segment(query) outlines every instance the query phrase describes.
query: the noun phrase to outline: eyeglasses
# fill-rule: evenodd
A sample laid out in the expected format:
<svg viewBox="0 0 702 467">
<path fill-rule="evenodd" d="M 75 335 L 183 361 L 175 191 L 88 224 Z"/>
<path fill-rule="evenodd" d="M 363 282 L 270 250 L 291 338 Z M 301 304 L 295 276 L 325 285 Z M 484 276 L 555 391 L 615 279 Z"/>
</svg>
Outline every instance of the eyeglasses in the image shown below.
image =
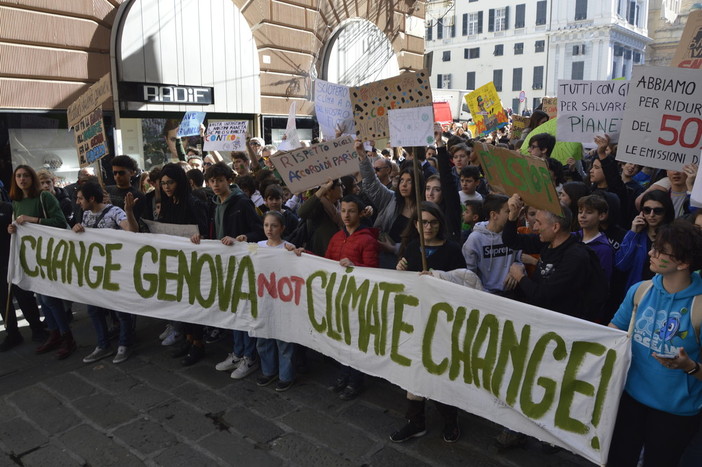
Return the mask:
<svg viewBox="0 0 702 467">
<path fill-rule="evenodd" d="M 658 216 L 663 215 L 665 211 L 663 207 L 651 207 L 645 206 L 642 208 L 642 212 L 646 215 L 648 215 L 652 214 Z"/>
<path fill-rule="evenodd" d="M 160 180 L 160 185 L 163 186 L 169 186 L 173 185 L 177 183 L 175 180 L 162 180 L 161 182 Z"/>
<path fill-rule="evenodd" d="M 655 245 L 652 245 L 651 248 L 651 252 L 653 256 L 657 256 L 662 254 L 668 256 L 672 258 L 674 258 L 674 254 L 659 250 Z"/>
<path fill-rule="evenodd" d="M 122 176 L 127 174 L 127 171 L 125 170 L 117 170 L 112 172 L 114 173 L 113 174 L 118 176 Z"/>
<path fill-rule="evenodd" d="M 433 228 L 439 226 L 440 222 L 440 221 L 436 219 L 432 220 L 425 220 L 423 219 L 420 221 L 423 227 L 425 227 L 429 226 Z"/>
</svg>

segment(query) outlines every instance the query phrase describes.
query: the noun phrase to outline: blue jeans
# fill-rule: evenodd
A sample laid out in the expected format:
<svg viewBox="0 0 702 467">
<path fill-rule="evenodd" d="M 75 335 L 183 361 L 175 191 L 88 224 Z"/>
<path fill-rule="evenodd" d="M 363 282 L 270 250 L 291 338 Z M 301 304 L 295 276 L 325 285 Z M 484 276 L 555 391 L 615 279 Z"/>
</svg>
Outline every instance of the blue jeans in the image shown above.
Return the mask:
<svg viewBox="0 0 702 467">
<path fill-rule="evenodd" d="M 257 348 L 260 359 L 260 363 L 262 372 L 264 376 L 272 376 L 278 374 L 280 380 L 286 382 L 294 381 L 295 375 L 295 367 L 293 363 L 293 357 L 295 345 L 291 343 L 286 342 L 276 339 L 271 339 L 257 338 Z"/>
<path fill-rule="evenodd" d="M 87 309 L 96 332 L 98 344 L 100 348 L 106 349 L 110 347 L 108 331 L 107 318 L 110 310 L 88 304 Z M 133 341 L 133 315 L 126 313 L 116 312 L 120 325 L 119 346 L 130 346 Z"/>
<path fill-rule="evenodd" d="M 68 323 L 66 314 L 62 299 L 45 295 L 36 294 L 37 299 L 41 307 L 42 312 L 44 315 L 47 326 L 50 331 L 54 331 L 58 330 L 62 335 L 71 331 Z"/>
<path fill-rule="evenodd" d="M 251 360 L 256 360 L 256 338 L 250 337 L 247 332 L 234 330 L 233 333 L 233 353 L 239 357 L 246 357 Z"/>
</svg>

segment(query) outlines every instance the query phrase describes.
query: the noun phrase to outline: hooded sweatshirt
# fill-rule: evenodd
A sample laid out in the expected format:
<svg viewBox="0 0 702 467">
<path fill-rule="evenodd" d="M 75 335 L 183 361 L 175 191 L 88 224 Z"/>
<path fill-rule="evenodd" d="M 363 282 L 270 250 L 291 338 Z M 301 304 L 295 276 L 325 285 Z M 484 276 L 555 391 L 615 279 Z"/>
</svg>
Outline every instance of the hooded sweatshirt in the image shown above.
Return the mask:
<svg viewBox="0 0 702 467">
<path fill-rule="evenodd" d="M 493 232 L 487 229 L 488 222 L 479 222 L 475 226 L 462 248 L 467 268 L 477 274 L 481 279 L 484 289 L 491 293 L 503 291 L 506 277 L 512 264 L 521 260 L 521 251 L 511 249 L 504 244 L 501 233 Z"/>
<path fill-rule="evenodd" d="M 249 242 L 263 240 L 265 237 L 262 226 L 262 220 L 258 215 L 252 201 L 235 185 L 233 185 L 229 196 L 221 203 L 218 196 L 214 196 L 215 210 L 215 230 L 216 238 L 220 239 L 226 236 L 235 237 L 242 234 L 246 235 Z"/>
<path fill-rule="evenodd" d="M 653 279 L 653 285 L 639 303 L 635 319 L 632 340 L 632 359 L 628 374 L 625 390 L 635 399 L 646 406 L 669 413 L 684 416 L 697 415 L 702 409 L 702 382 L 678 369 L 670 369 L 663 366 L 652 356 L 653 352 L 665 355 L 677 355 L 679 347 L 684 347 L 692 361 L 700 361 L 700 348 L 691 320 L 692 302 L 695 295 L 702 294 L 702 280 L 697 273 L 691 275 L 692 282 L 685 290 L 672 294 L 667 292 L 662 285 L 662 276 L 656 275 Z M 611 322 L 619 329 L 627 330 L 631 319 L 634 295 L 640 283 L 637 283 L 629 289 L 624 301 Z"/>
</svg>

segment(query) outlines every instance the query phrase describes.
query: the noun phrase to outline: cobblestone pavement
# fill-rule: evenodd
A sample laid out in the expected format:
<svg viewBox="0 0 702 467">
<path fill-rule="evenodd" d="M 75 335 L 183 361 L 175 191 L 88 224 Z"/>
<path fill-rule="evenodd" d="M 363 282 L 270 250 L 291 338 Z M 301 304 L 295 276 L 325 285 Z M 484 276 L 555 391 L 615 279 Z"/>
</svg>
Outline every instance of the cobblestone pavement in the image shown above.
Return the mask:
<svg viewBox="0 0 702 467">
<path fill-rule="evenodd" d="M 497 454 L 491 442 L 501 428 L 491 422 L 462 412 L 460 418 L 463 434 L 459 442 L 448 446 L 441 438 L 441 419 L 432 404 L 428 404 L 428 435 L 399 445 L 388 441 L 389 434 L 404 423 L 405 392 L 382 379 L 368 378 L 365 391 L 355 401 L 343 402 L 328 388 L 337 373 L 334 362 L 315 353 L 310 358 L 310 372 L 299 376 L 297 384 L 286 393 L 276 393 L 272 387 L 260 388 L 255 385 L 256 374 L 235 382 L 228 374 L 215 371 L 213 366 L 227 354 L 228 344 L 221 342 L 207 346 L 206 358 L 192 367 L 182 368 L 159 343 L 157 336 L 163 329 L 163 322 L 139 317 L 137 324 L 138 341 L 133 357 L 117 366 L 109 358 L 90 365 L 80 362 L 95 346 L 95 335 L 84 307 L 77 306 L 73 327 L 80 349 L 65 361 L 56 361 L 52 355 L 34 356 L 35 345 L 28 341 L 28 329 L 23 329 L 26 343 L 0 355 L 0 466 L 129 466 L 144 465 L 183 466 L 245 465 L 258 466 L 296 465 L 337 466 L 534 466 L 591 466 L 588 462 L 565 451 L 549 454 L 533 439 L 525 448 Z"/>
</svg>

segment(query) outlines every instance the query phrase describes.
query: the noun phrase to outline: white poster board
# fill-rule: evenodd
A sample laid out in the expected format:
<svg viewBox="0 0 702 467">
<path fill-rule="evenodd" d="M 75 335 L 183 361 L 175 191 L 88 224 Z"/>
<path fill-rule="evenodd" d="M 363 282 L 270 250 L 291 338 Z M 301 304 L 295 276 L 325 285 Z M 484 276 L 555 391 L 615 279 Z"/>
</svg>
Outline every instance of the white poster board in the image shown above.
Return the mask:
<svg viewBox="0 0 702 467">
<path fill-rule="evenodd" d="M 213 122 L 208 125 L 206 132 L 203 150 L 208 151 L 246 151 L 246 135 L 248 127 L 248 121 L 223 121 L 221 122 Z"/>
<path fill-rule="evenodd" d="M 353 110 L 350 99 L 349 91 L 349 87 L 317 79 L 315 82 L 315 97 L 314 95 L 316 118 L 321 128 L 323 137 L 328 140 L 336 138 L 336 133 L 337 127 L 344 134 L 351 134 L 355 135 L 356 131 L 353 116 Z"/>
<path fill-rule="evenodd" d="M 389 109 L 388 115 L 391 145 L 395 147 L 425 147 L 434 143 L 434 129 L 433 106 L 425 106 L 423 107 L 417 107 L 398 109 Z"/>
<path fill-rule="evenodd" d="M 594 136 L 608 134 L 613 143 L 619 140 L 629 87 L 629 82 L 617 80 L 595 81 L 559 80 L 557 102 L 558 109 L 557 128 L 557 141 L 592 144 Z"/>
<path fill-rule="evenodd" d="M 698 163 L 702 144 L 702 73 L 696 70 L 667 67 L 637 66 L 633 71 L 616 159 L 641 165 L 660 169 L 681 171 L 684 165 Z"/>
</svg>

